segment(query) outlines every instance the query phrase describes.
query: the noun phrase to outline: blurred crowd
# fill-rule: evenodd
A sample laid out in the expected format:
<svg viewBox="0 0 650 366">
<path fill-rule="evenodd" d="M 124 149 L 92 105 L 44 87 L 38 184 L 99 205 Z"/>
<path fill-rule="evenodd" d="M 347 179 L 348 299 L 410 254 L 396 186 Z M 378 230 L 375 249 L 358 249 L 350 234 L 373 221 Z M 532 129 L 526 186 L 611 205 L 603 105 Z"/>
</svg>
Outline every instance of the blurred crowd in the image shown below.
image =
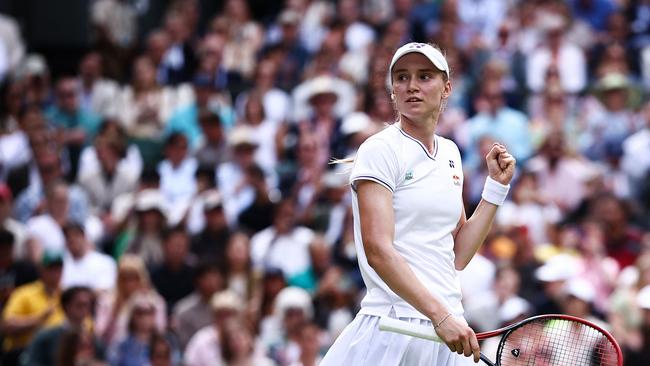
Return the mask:
<svg viewBox="0 0 650 366">
<path fill-rule="evenodd" d="M 483 158 L 494 140 L 505 144 L 517 159 L 518 171 L 507 202 L 500 208 L 488 240 L 461 276 L 467 319 L 476 331 L 487 331 L 539 313 L 564 313 L 592 320 L 612 333 L 624 350 L 627 365 L 650 365 L 650 38 L 650 0 L 435 0 L 274 0 L 278 10 L 255 18 L 247 0 L 227 0 L 203 27 L 198 21 L 204 14 L 198 0 L 172 0 L 156 29 L 139 38 L 138 20 L 147 10 L 147 0 L 89 0 L 93 44 L 78 62 L 77 73 L 53 75 L 46 59 L 23 41 L 19 21 L 0 14 L 0 239 L 0 356 L 2 365 L 271 365 L 314 366 L 354 315 L 365 292 L 354 252 L 347 167 L 330 161 L 353 156 L 361 142 L 397 119 L 387 88 L 387 68 L 393 52 L 406 41 L 434 42 L 444 50 L 450 65 L 453 89 L 436 132 L 455 141 L 463 154 L 465 204 L 469 216 L 478 202 L 487 172 Z M 486 341 L 482 351 L 492 355 L 497 345 Z"/>
</svg>

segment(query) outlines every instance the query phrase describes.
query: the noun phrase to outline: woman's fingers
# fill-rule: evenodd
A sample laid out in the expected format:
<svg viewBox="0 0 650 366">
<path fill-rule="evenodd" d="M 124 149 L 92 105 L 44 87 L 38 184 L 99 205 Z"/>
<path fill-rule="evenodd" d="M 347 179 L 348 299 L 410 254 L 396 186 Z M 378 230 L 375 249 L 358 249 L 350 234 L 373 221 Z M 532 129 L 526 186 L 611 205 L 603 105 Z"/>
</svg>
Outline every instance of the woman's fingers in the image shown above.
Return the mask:
<svg viewBox="0 0 650 366">
<path fill-rule="evenodd" d="M 476 336 L 474 332 L 472 332 L 472 334 L 470 338 L 471 352 L 473 354 L 474 362 L 478 363 L 480 359 L 480 347 Z"/>
</svg>

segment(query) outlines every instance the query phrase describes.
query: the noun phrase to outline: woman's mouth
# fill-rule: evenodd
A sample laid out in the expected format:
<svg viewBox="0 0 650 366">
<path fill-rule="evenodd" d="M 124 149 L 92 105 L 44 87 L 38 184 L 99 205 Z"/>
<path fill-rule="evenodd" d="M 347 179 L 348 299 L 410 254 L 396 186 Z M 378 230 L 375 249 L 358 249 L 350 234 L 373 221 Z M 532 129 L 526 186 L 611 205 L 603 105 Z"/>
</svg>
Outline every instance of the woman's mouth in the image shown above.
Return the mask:
<svg viewBox="0 0 650 366">
<path fill-rule="evenodd" d="M 422 99 L 415 97 L 411 97 L 406 100 L 407 103 L 418 102 L 422 102 Z"/>
</svg>

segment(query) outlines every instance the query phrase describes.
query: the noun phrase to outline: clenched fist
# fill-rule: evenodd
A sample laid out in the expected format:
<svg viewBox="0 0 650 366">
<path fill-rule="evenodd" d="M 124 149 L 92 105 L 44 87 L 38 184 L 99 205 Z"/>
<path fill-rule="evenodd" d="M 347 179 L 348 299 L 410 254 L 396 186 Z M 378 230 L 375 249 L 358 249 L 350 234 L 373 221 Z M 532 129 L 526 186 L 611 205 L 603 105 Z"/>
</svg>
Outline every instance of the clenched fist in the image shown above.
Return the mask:
<svg viewBox="0 0 650 366">
<path fill-rule="evenodd" d="M 515 158 L 510 154 L 508 152 L 504 145 L 495 142 L 486 156 L 486 160 L 489 176 L 496 181 L 504 185 L 508 185 L 512 179 L 514 174 L 516 162 Z"/>
</svg>

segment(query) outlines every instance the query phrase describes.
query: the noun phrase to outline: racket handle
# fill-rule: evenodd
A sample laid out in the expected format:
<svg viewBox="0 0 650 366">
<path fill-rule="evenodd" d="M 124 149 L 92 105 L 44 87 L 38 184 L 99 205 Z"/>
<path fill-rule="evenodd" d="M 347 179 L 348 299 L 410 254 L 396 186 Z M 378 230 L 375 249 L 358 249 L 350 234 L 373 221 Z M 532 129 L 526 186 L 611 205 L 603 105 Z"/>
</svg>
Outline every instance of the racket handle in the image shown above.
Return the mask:
<svg viewBox="0 0 650 366">
<path fill-rule="evenodd" d="M 392 318 L 386 316 L 382 316 L 379 321 L 379 329 L 383 331 L 389 331 L 401 334 L 443 343 L 445 342 L 438 336 L 432 326 L 427 326 L 419 324 L 411 323 Z"/>
</svg>

